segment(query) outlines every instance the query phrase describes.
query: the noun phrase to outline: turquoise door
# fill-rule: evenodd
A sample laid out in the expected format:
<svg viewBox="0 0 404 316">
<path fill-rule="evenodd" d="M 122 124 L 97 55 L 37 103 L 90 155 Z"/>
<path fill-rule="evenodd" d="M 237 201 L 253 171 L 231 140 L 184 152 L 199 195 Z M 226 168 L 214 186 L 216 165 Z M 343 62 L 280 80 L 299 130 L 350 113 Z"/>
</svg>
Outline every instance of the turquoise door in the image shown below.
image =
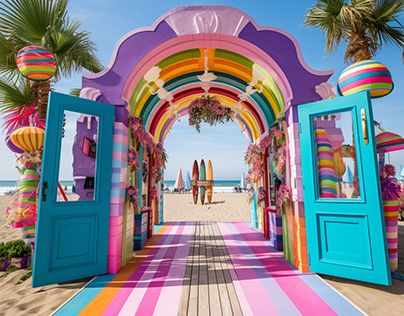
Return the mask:
<svg viewBox="0 0 404 316">
<path fill-rule="evenodd" d="M 374 138 L 373 118 L 370 99 L 367 93 L 360 93 L 349 96 L 336 98 L 313 103 L 300 105 L 298 109 L 301 147 L 301 155 L 307 240 L 309 256 L 309 264 L 311 271 L 341 277 L 386 285 L 391 284 L 385 235 L 382 205 L 377 168 L 376 152 Z"/>
<path fill-rule="evenodd" d="M 112 148 L 114 109 L 112 105 L 87 100 L 57 93 L 51 93 L 49 102 L 39 198 L 39 208 L 37 224 L 32 283 L 34 287 L 67 281 L 107 273 L 108 238 L 110 190 L 112 163 Z M 81 122 L 80 126 L 84 129 L 80 134 L 83 138 L 76 140 L 77 122 Z M 67 189 L 67 202 L 60 192 L 61 188 Z M 73 161 L 73 151 L 75 151 L 74 157 L 79 161 Z M 73 179 L 76 183 L 73 190 Z"/>
</svg>

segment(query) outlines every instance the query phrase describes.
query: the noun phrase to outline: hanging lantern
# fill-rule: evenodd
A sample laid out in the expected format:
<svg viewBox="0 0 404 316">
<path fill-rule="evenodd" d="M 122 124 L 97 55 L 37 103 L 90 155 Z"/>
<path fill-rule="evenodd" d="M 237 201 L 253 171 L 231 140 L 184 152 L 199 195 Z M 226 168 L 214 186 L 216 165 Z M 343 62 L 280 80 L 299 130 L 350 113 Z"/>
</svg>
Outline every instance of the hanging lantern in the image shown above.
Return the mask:
<svg viewBox="0 0 404 316">
<path fill-rule="evenodd" d="M 404 140 L 400 135 L 390 132 L 385 132 L 387 131 L 379 133 L 376 137 L 376 143 L 377 153 L 384 153 L 391 152 L 404 149 Z"/>
<path fill-rule="evenodd" d="M 14 153 L 19 154 L 21 154 L 25 151 L 18 147 L 11 141 L 10 136 L 14 131 L 20 128 L 25 127 L 17 124 L 16 126 L 9 126 L 9 127 L 5 129 L 5 142 L 7 147 Z"/>
<path fill-rule="evenodd" d="M 338 90 L 339 94 L 344 96 L 363 91 L 369 91 L 371 97 L 375 98 L 384 96 L 390 93 L 393 89 L 393 83 L 391 75 L 386 66 L 374 60 L 365 60 L 353 64 L 346 68 L 342 73 L 338 81 Z"/>
<path fill-rule="evenodd" d="M 56 71 L 56 60 L 53 54 L 47 49 L 43 47 L 39 46 L 31 45 L 23 48 L 18 52 L 17 57 L 17 66 L 22 75 L 28 79 L 36 81 L 41 81 L 48 80 L 53 77 Z"/>
<path fill-rule="evenodd" d="M 11 133 L 10 138 L 11 142 L 16 146 L 21 149 L 28 152 L 34 152 L 42 148 L 44 141 L 44 130 L 38 127 L 28 126 L 30 127 L 23 127 L 18 129 Z"/>
</svg>

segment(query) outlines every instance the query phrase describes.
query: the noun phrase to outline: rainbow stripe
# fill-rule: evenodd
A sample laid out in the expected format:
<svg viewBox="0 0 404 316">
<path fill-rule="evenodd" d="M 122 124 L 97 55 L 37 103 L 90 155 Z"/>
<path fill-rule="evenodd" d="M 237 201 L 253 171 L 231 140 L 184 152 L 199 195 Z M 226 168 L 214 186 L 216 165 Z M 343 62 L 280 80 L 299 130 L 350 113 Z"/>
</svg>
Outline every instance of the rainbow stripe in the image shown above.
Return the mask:
<svg viewBox="0 0 404 316">
<path fill-rule="evenodd" d="M 346 96 L 355 93 L 363 91 L 369 91 L 371 97 L 379 97 L 384 96 L 390 93 L 394 87 L 390 72 L 383 64 L 373 60 L 365 60 L 353 64 L 345 69 L 342 73 L 338 81 L 338 92 L 342 95 Z"/>
<path fill-rule="evenodd" d="M 398 218 L 399 204 L 399 200 L 394 200 L 390 201 L 384 201 L 383 203 L 385 224 L 389 258 L 390 268 L 392 272 L 396 271 L 398 267 Z"/>
<path fill-rule="evenodd" d="M 380 153 L 385 153 L 404 149 L 404 139 L 400 136 L 397 134 L 390 132 L 380 132 L 376 137 L 376 144 L 377 152 Z"/>
<path fill-rule="evenodd" d="M 23 48 L 18 52 L 17 57 L 17 66 L 22 75 L 31 80 L 40 81 L 47 80 L 54 76 L 56 69 L 56 60 L 53 54 L 47 49 L 43 47 L 39 46 L 31 45 Z"/>
<path fill-rule="evenodd" d="M 179 222 L 163 226 L 131 260 L 117 275 L 99 276 L 58 310 L 54 315 L 178 315 L 187 263 L 187 257 L 191 246 L 194 227 L 192 223 Z M 254 230 L 246 222 L 220 222 L 218 225 L 234 267 L 230 272 L 243 315 L 297 315 L 301 314 L 312 315 L 361 315 L 361 312 L 313 273 L 302 273 L 294 268 L 283 258 L 282 253 L 272 249 L 261 233 Z"/>
<path fill-rule="evenodd" d="M 322 128 L 315 128 L 315 135 L 317 147 L 317 153 L 318 169 L 320 185 L 320 197 L 325 198 L 337 198 L 337 185 L 338 179 L 334 162 L 333 151 L 332 147 L 329 140 L 327 131 Z"/>
</svg>

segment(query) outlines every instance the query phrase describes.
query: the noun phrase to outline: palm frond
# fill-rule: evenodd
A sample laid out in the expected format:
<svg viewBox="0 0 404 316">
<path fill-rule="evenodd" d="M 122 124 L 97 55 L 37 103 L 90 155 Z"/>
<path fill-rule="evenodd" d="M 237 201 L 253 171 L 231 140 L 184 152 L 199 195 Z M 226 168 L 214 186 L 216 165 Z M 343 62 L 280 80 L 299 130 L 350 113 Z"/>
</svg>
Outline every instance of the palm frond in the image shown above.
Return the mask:
<svg viewBox="0 0 404 316">
<path fill-rule="evenodd" d="M 33 89 L 29 80 L 22 77 L 20 77 L 16 82 L 12 82 L 3 78 L 0 78 L 0 111 L 5 111 L 14 109 L 26 106 L 30 106 L 35 100 L 35 94 Z"/>
</svg>

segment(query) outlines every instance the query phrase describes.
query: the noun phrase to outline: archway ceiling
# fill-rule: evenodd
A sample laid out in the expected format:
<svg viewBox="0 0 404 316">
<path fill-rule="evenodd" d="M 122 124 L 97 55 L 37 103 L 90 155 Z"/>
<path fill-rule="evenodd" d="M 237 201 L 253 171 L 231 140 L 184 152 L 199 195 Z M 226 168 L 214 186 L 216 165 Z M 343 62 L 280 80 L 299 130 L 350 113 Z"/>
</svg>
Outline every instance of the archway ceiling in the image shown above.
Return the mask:
<svg viewBox="0 0 404 316">
<path fill-rule="evenodd" d="M 221 49 L 209 49 L 201 48 L 186 50 L 172 55 L 164 59 L 156 65 L 158 76 L 155 76 L 154 81 L 147 81 L 143 76 L 133 91 L 130 101 L 131 114 L 142 117 L 147 128 L 155 137 L 156 141 L 163 141 L 170 127 L 180 111 L 182 115 L 186 114 L 187 106 L 190 102 L 204 93 L 203 89 L 195 89 L 195 86 L 204 86 L 198 77 L 207 69 L 215 75 L 216 79 L 211 81 L 210 87 L 221 87 L 213 92 L 209 90 L 210 94 L 216 96 L 224 106 L 232 108 L 236 113 L 235 119 L 243 129 L 247 129 L 246 133 L 251 140 L 257 139 L 283 111 L 285 102 L 281 92 L 274 79 L 261 67 L 247 58 L 236 53 Z M 163 82 L 163 90 L 173 97 L 175 112 L 171 111 L 167 101 L 159 94 L 155 93 L 161 88 Z M 151 121 L 157 117 L 162 120 L 159 124 L 151 126 Z M 183 94 L 188 88 L 191 92 L 184 99 Z M 166 115 L 158 115 L 159 111 L 164 111 Z M 168 94 L 163 93 L 163 97 Z"/>
</svg>

